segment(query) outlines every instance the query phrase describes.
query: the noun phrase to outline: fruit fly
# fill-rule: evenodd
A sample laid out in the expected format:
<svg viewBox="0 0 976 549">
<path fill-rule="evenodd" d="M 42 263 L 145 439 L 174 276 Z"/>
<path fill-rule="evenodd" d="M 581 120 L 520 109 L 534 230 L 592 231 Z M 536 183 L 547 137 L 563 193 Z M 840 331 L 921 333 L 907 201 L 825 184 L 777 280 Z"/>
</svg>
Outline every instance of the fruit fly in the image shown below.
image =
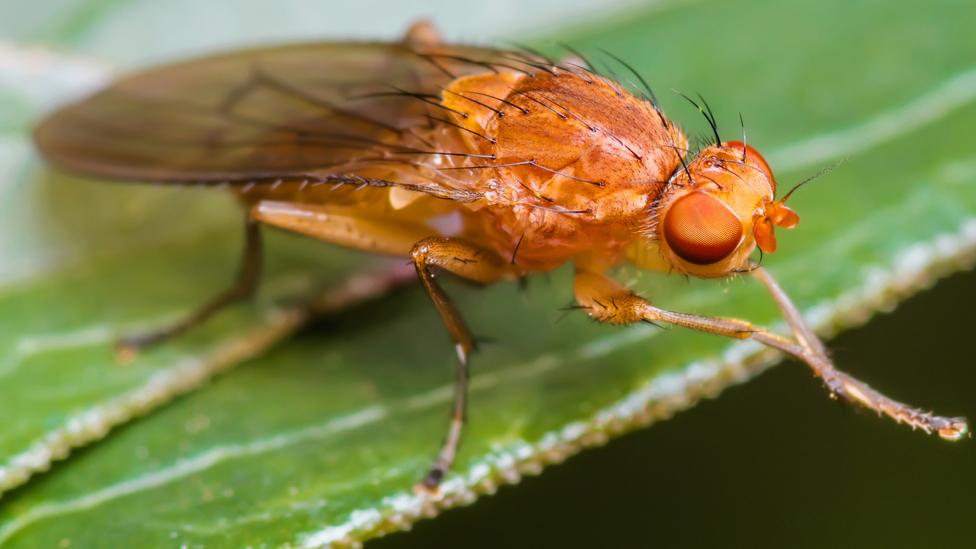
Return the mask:
<svg viewBox="0 0 976 549">
<path fill-rule="evenodd" d="M 443 44 L 430 24 L 415 24 L 402 41 L 390 43 L 315 43 L 234 52 L 157 68 L 122 79 L 90 97 L 62 109 L 41 122 L 34 137 L 43 156 L 60 169 L 96 177 L 161 184 L 198 184 L 227 187 L 238 197 L 246 213 L 242 267 L 236 283 L 187 318 L 167 328 L 122 339 L 121 346 L 132 351 L 165 340 L 208 318 L 222 307 L 251 295 L 258 283 L 261 261 L 260 225 L 269 225 L 354 249 L 409 258 L 457 349 L 456 378 L 451 418 L 445 439 L 420 487 L 434 490 L 455 460 L 465 417 L 469 356 L 477 346 L 462 317 L 433 275 L 441 270 L 481 285 L 547 271 L 569 262 L 575 266 L 574 292 L 577 305 L 596 321 L 618 325 L 642 322 L 671 324 L 736 339 L 752 339 L 800 359 L 822 379 L 830 393 L 946 439 L 959 439 L 967 430 L 965 419 L 942 417 L 896 402 L 835 368 L 824 347 L 772 276 L 749 257 L 757 249 L 768 254 L 776 250 L 775 228 L 793 228 L 800 219 L 778 192 L 772 169 L 757 150 L 743 141 L 723 141 L 707 102 L 695 102 L 713 130 L 714 140 L 692 156 L 685 133 L 659 109 L 651 93 L 639 96 L 580 61 L 558 62 L 538 53 Z M 740 319 L 703 316 L 661 309 L 604 274 L 622 261 L 640 268 L 717 279 L 746 273 L 762 282 L 777 303 L 793 334 L 789 339 Z"/>
</svg>

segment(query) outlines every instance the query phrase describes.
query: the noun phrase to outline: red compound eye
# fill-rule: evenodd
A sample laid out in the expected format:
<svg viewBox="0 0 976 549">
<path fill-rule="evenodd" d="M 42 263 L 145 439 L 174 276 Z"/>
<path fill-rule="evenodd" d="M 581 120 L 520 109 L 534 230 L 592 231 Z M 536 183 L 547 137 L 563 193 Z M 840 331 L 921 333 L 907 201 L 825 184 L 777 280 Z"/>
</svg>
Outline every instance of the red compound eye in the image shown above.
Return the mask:
<svg viewBox="0 0 976 549">
<path fill-rule="evenodd" d="M 742 224 L 732 211 L 717 199 L 703 192 L 692 192 L 679 199 L 671 206 L 664 219 L 663 232 L 667 244 L 679 257 L 690 263 L 702 265 L 714 263 L 726 258 L 738 247 L 743 235 Z"/>
</svg>

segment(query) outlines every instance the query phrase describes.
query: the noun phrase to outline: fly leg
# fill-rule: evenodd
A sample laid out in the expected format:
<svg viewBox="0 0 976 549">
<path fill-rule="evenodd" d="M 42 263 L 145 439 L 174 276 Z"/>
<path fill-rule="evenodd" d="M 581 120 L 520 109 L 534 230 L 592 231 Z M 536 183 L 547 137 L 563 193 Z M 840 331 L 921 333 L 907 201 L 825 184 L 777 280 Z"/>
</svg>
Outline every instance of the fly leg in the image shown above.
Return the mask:
<svg viewBox="0 0 976 549">
<path fill-rule="evenodd" d="M 751 339 L 789 354 L 806 363 L 826 384 L 832 395 L 857 403 L 900 422 L 927 432 L 937 432 L 942 438 L 953 440 L 961 438 L 967 431 L 965 419 L 938 416 L 893 400 L 853 377 L 835 368 L 820 341 L 805 324 L 795 307 L 767 272 L 756 268 L 753 273 L 770 291 L 791 327 L 796 340 L 784 337 L 739 319 L 709 317 L 671 311 L 659 308 L 603 275 L 592 271 L 580 270 L 576 273 L 575 288 L 577 302 L 596 320 L 613 324 L 627 324 L 640 321 L 661 322 L 737 339 Z"/>
<path fill-rule="evenodd" d="M 122 356 L 131 355 L 140 350 L 180 335 L 193 327 L 204 322 L 221 309 L 238 301 L 251 297 L 257 288 L 260 277 L 262 262 L 262 246 L 259 225 L 248 217 L 245 220 L 244 248 L 237 278 L 233 285 L 185 317 L 170 325 L 156 330 L 125 336 L 118 341 L 117 348 Z"/>
<path fill-rule="evenodd" d="M 409 256 L 425 289 L 441 317 L 455 345 L 458 359 L 455 375 L 454 395 L 449 428 L 435 461 L 419 487 L 430 491 L 434 491 L 455 459 L 465 418 L 469 365 L 468 356 L 476 347 L 475 341 L 458 311 L 434 278 L 433 268 L 445 270 L 470 281 L 487 284 L 516 274 L 512 265 L 493 252 L 479 248 L 458 239 L 429 236 L 430 228 L 404 224 L 388 219 L 377 221 L 334 207 L 323 205 L 262 201 L 252 208 L 252 218 L 261 222 L 317 238 L 329 242 L 370 252 Z"/>
<path fill-rule="evenodd" d="M 967 433 L 966 419 L 960 417 L 946 418 L 934 415 L 893 400 L 846 373 L 836 369 L 828 356 L 824 345 L 807 325 L 793 303 L 771 275 L 758 265 L 754 265 L 750 273 L 761 282 L 773 298 L 790 327 L 794 336 L 803 348 L 808 358 L 804 360 L 824 382 L 832 394 L 860 404 L 881 414 L 885 414 L 898 422 L 922 429 L 926 432 L 934 431 L 944 439 L 957 440 Z"/>
<path fill-rule="evenodd" d="M 411 255 L 419 277 L 455 344 L 458 359 L 455 378 L 454 395 L 450 425 L 442 446 L 433 465 L 422 482 L 422 487 L 430 491 L 434 491 L 455 460 L 462 429 L 466 417 L 466 404 L 469 373 L 468 355 L 476 348 L 475 341 L 457 309 L 434 278 L 430 267 L 438 267 L 470 281 L 486 284 L 513 274 L 511 265 L 493 252 L 478 248 L 460 240 L 440 237 L 431 237 L 419 241 L 413 248 Z"/>
</svg>

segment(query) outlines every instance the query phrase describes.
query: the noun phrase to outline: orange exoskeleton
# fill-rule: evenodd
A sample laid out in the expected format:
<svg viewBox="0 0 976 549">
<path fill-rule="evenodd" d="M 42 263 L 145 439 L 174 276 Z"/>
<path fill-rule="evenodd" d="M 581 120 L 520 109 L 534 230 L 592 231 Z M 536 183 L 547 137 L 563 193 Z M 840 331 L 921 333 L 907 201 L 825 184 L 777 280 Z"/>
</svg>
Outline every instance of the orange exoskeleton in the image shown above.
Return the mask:
<svg viewBox="0 0 976 549">
<path fill-rule="evenodd" d="M 716 138 L 691 158 L 686 136 L 649 98 L 636 96 L 612 80 L 574 62 L 558 63 L 540 54 L 441 44 L 432 27 L 420 24 L 398 43 L 319 43 L 234 52 L 159 68 L 120 80 L 103 91 L 59 111 L 40 124 L 35 136 L 43 156 L 60 168 L 120 180 L 230 186 L 245 207 L 246 246 L 238 283 L 182 322 L 162 330 L 123 339 L 122 347 L 135 349 L 180 333 L 233 301 L 249 296 L 257 285 L 261 253 L 259 225 L 270 225 L 359 250 L 409 257 L 457 347 L 458 365 L 452 418 L 446 439 L 422 485 L 433 490 L 454 461 L 464 420 L 469 357 L 476 345 L 460 314 L 432 276 L 437 268 L 481 284 L 575 264 L 575 301 L 595 320 L 608 323 L 662 322 L 734 338 L 750 338 L 794 356 L 808 364 L 834 394 L 921 429 L 955 440 L 967 431 L 964 419 L 940 417 L 897 403 L 837 369 L 784 292 L 764 269 L 749 259 L 757 247 L 766 254 L 776 250 L 775 227 L 792 228 L 800 220 L 778 195 L 772 170 L 759 152 L 742 141 L 722 141 L 710 109 L 702 109 Z M 661 309 L 606 276 L 607 269 L 626 260 L 642 268 L 711 279 L 747 273 L 766 285 L 793 331 L 791 339 L 738 319 L 709 317 Z"/>
</svg>

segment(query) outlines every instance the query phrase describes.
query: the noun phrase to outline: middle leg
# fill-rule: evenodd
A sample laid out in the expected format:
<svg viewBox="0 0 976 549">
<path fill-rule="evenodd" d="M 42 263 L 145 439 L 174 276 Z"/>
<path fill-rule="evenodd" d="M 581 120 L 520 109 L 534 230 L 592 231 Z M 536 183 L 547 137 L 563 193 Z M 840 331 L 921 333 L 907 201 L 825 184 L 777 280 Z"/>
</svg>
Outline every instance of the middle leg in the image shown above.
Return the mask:
<svg viewBox="0 0 976 549">
<path fill-rule="evenodd" d="M 454 395 L 449 428 L 435 462 L 420 485 L 427 490 L 434 490 L 454 461 L 459 444 L 466 413 L 466 396 L 469 373 L 468 355 L 476 348 L 475 341 L 465 324 L 461 315 L 435 279 L 433 269 L 441 269 L 476 283 L 486 284 L 508 277 L 515 278 L 515 267 L 492 251 L 480 248 L 459 239 L 434 236 L 429 236 L 431 229 L 396 223 L 389 220 L 382 222 L 357 216 L 349 212 L 323 205 L 262 201 L 251 209 L 252 218 L 263 223 L 293 231 L 325 241 L 370 252 L 409 256 L 424 287 L 435 306 L 455 345 L 458 359 L 455 375 Z"/>
<path fill-rule="evenodd" d="M 439 237 L 430 237 L 422 240 L 414 246 L 411 254 L 419 277 L 454 342 L 458 357 L 451 419 L 448 431 L 436 460 L 421 484 L 426 490 L 434 490 L 453 463 L 459 446 L 462 428 L 466 418 L 466 404 L 469 373 L 468 356 L 476 347 L 476 343 L 459 312 L 434 278 L 431 267 L 438 267 L 468 280 L 483 284 L 493 282 L 505 277 L 514 275 L 513 266 L 491 251 L 479 248 L 459 239 Z"/>
</svg>

